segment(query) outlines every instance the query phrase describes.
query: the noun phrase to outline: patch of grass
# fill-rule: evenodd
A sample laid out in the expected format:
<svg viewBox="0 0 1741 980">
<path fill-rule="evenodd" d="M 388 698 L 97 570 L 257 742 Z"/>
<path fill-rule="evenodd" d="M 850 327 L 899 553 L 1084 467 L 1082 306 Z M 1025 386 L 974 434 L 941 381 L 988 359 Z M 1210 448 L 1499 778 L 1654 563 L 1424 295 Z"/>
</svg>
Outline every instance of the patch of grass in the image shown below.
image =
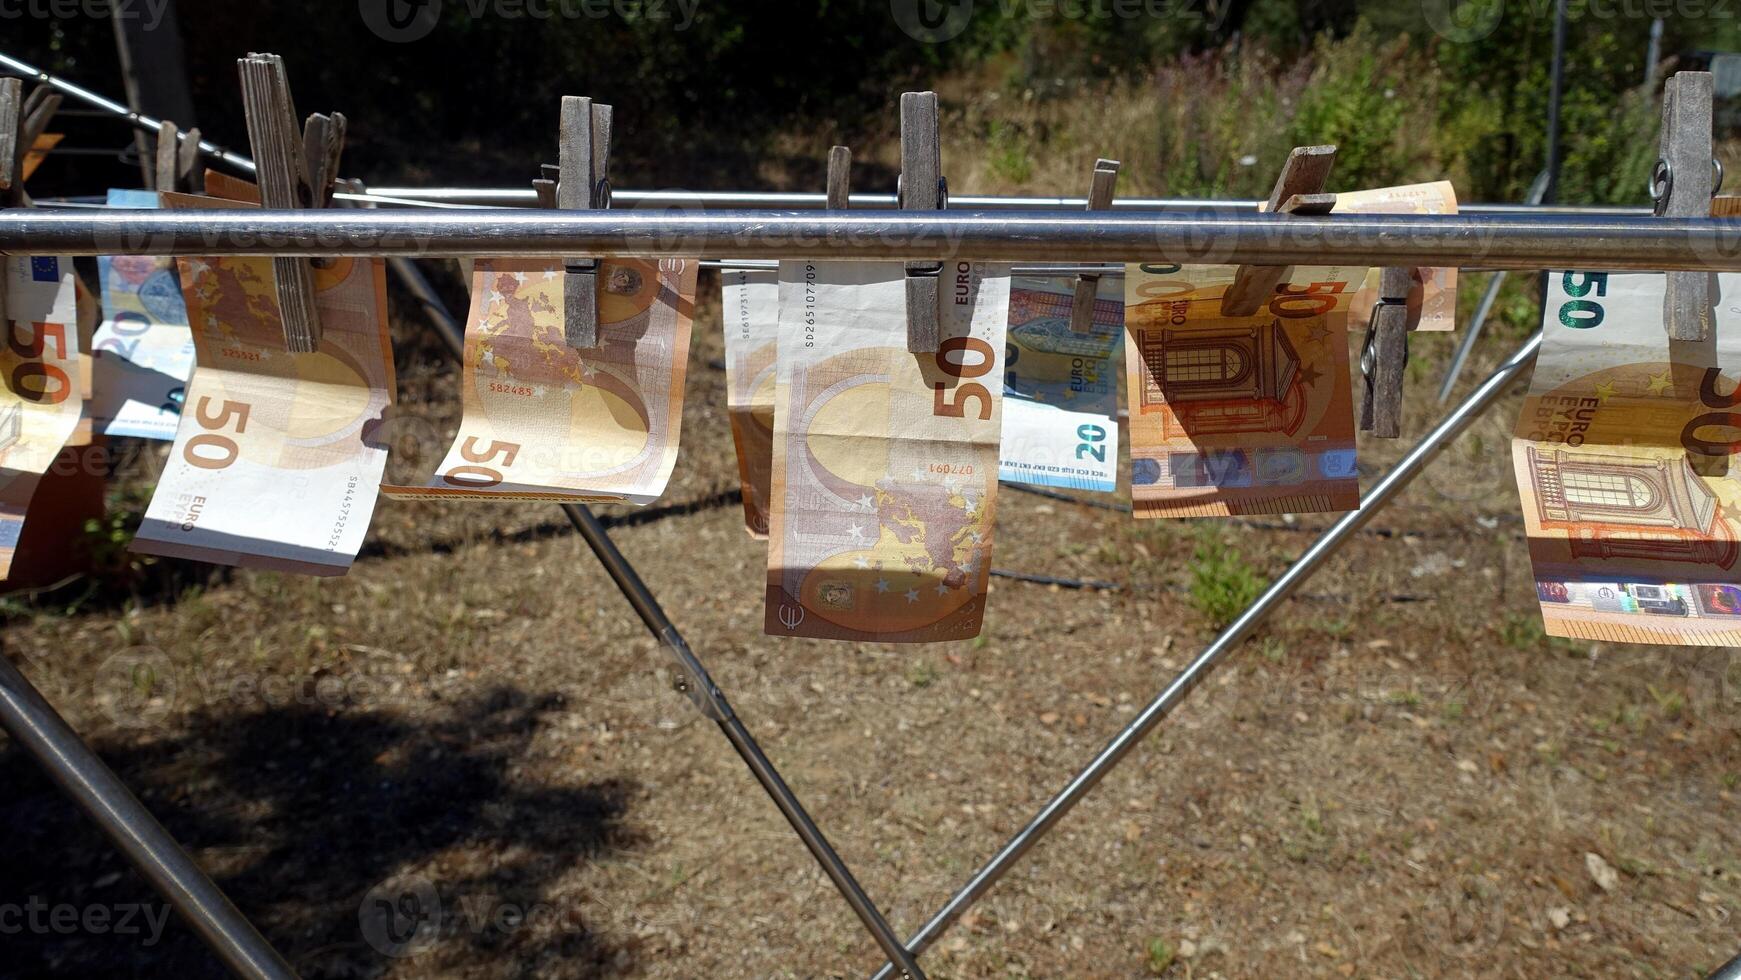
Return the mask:
<svg viewBox="0 0 1741 980">
<path fill-rule="evenodd" d="M 938 676 L 937 670 L 933 663 L 924 658 L 913 663 L 908 669 L 907 678 L 910 684 L 917 688 L 925 688 L 934 683 Z"/>
<path fill-rule="evenodd" d="M 1166 940 L 1160 937 L 1150 938 L 1147 948 L 1147 966 L 1152 976 L 1161 976 L 1172 966 L 1176 959 L 1176 951 Z"/>
<path fill-rule="evenodd" d="M 1733 790 L 1741 785 L 1741 772 L 1731 772 L 1725 774 L 1722 780 L 1725 788 Z"/>
<path fill-rule="evenodd" d="M 1512 648 L 1524 651 L 1537 649 L 1546 637 L 1545 629 L 1538 615 L 1534 613 L 1507 613 L 1501 623 L 1499 629 L 1501 641 Z"/>
<path fill-rule="evenodd" d="M 1656 703 L 1659 712 L 1665 720 L 1672 721 L 1679 719 L 1686 709 L 1686 699 L 1684 694 L 1677 690 L 1660 690 L 1653 684 L 1647 684 L 1647 689 Z"/>
<path fill-rule="evenodd" d="M 1229 623 L 1254 601 L 1266 584 L 1264 579 L 1233 550 L 1216 538 L 1205 536 L 1199 542 L 1193 554 L 1192 577 L 1189 591 L 1191 602 L 1209 621 L 1213 628 L 1220 629 Z"/>
<path fill-rule="evenodd" d="M 1465 703 L 1458 698 L 1445 701 L 1441 708 L 1441 717 L 1448 722 L 1454 722 L 1462 719 L 1465 712 Z"/>
<path fill-rule="evenodd" d="M 1286 644 L 1279 638 L 1272 636 L 1266 636 L 1260 642 L 1260 655 L 1269 662 L 1278 665 L 1284 663 L 1286 658 Z"/>
<path fill-rule="evenodd" d="M 1316 623 L 1317 628 L 1332 639 L 1347 639 L 1353 632 L 1354 624 L 1351 618 L 1345 617 L 1319 619 Z"/>
</svg>

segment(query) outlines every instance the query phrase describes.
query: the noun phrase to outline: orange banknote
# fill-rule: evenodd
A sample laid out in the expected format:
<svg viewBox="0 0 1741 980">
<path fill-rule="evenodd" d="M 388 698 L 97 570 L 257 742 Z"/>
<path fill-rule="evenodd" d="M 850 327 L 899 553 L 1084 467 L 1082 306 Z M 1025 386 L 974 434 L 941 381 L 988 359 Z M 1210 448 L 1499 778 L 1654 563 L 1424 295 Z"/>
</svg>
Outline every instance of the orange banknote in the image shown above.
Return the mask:
<svg viewBox="0 0 1741 980">
<path fill-rule="evenodd" d="M 1358 506 L 1352 390 L 1345 319 L 1349 300 L 1366 269 L 1295 267 L 1258 314 L 1240 317 L 1223 316 L 1220 301 L 1237 273 L 1234 266 L 1129 265 L 1126 277 L 1126 368 L 1133 507 L 1138 518 L 1226 516 L 1246 514 L 1350 510 Z"/>
</svg>

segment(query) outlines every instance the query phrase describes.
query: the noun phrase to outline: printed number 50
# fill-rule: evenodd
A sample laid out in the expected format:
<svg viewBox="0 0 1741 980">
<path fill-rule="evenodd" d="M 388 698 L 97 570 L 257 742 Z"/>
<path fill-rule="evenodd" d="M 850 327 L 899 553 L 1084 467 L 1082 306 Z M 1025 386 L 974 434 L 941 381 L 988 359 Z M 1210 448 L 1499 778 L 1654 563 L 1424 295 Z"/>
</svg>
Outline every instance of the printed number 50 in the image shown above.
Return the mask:
<svg viewBox="0 0 1741 980">
<path fill-rule="evenodd" d="M 935 364 L 939 370 L 958 379 L 979 377 L 991 371 L 995 361 L 995 352 L 989 343 L 976 337 L 952 337 L 942 342 L 935 356 Z M 976 417 L 981 420 L 990 420 L 992 412 L 991 394 L 982 384 L 971 382 L 958 384 L 954 388 L 954 400 L 950 401 L 948 396 L 949 388 L 942 382 L 935 382 L 934 387 L 934 415 L 958 418 L 966 418 L 966 402 L 970 399 L 977 400 L 979 407 Z M 967 355 L 970 351 L 977 356 L 973 363 L 969 363 Z M 958 355 L 952 360 L 950 354 Z"/>
<path fill-rule="evenodd" d="M 210 431 L 199 433 L 188 440 L 184 446 L 183 455 L 186 462 L 196 467 L 208 469 L 222 469 L 232 464 L 239 455 L 239 446 L 235 439 L 219 431 L 233 422 L 233 431 L 238 435 L 245 432 L 251 406 L 226 399 L 215 413 L 209 410 L 213 399 L 209 396 L 201 396 L 196 403 L 194 417 L 200 426 Z"/>
<path fill-rule="evenodd" d="M 492 440 L 487 448 L 481 450 L 477 448 L 478 438 L 470 435 L 462 443 L 459 450 L 461 457 L 473 464 L 480 464 L 492 461 L 499 455 L 501 467 L 505 468 L 512 465 L 520 448 L 520 444 Z M 502 483 L 503 475 L 500 470 L 481 465 L 463 465 L 454 468 L 442 476 L 448 485 L 479 489 L 491 487 Z"/>
</svg>

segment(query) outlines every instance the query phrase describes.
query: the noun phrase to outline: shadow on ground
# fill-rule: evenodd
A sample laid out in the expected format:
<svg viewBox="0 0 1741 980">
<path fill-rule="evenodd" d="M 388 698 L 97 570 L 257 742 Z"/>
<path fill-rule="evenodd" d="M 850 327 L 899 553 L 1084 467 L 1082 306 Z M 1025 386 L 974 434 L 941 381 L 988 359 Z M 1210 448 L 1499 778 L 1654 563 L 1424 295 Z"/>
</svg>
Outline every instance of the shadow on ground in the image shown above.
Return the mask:
<svg viewBox="0 0 1741 980">
<path fill-rule="evenodd" d="M 556 882 L 582 861 L 639 843 L 621 822 L 637 787 L 612 780 L 569 787 L 530 785 L 519 769 L 540 728 L 563 702 L 504 687 L 412 717 L 399 712 L 299 705 L 240 714 L 190 716 L 172 732 L 120 733 L 93 746 L 304 976 L 453 975 L 485 962 L 517 961 L 520 973 L 585 977 L 621 974 L 631 955 L 577 896 L 556 891 Z M 15 744 L 0 740 L 0 826 L 8 851 L 0 872 L 0 977 L 91 976 L 223 976 L 221 965 L 161 900 Z"/>
</svg>

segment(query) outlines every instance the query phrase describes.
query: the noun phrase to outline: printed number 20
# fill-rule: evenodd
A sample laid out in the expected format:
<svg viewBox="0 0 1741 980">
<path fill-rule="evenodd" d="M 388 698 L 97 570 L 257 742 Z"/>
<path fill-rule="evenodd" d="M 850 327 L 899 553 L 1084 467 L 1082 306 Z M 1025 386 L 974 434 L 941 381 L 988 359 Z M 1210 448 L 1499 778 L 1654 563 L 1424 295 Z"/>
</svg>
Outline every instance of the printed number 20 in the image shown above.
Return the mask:
<svg viewBox="0 0 1741 980">
<path fill-rule="evenodd" d="M 1077 432 L 1078 438 L 1084 440 L 1076 445 L 1076 459 L 1082 460 L 1085 454 L 1093 456 L 1096 461 L 1105 462 L 1105 445 L 1106 433 L 1103 427 L 1090 423 L 1079 426 Z"/>
</svg>

